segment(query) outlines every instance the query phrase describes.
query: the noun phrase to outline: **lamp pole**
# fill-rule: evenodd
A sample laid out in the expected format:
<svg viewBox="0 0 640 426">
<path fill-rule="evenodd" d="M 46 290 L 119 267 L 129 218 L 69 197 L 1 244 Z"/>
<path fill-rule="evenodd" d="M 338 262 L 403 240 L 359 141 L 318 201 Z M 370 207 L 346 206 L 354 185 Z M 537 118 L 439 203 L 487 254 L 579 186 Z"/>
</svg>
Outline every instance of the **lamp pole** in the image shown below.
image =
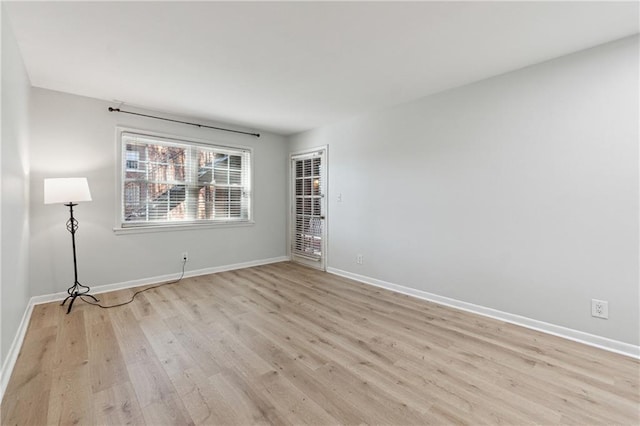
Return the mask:
<svg viewBox="0 0 640 426">
<path fill-rule="evenodd" d="M 91 297 L 94 301 L 99 302 L 93 295 L 89 294 L 90 287 L 80 284 L 78 280 L 75 234 L 78 228 L 78 222 L 73 215 L 73 207 L 78 204 L 70 202 L 63 205 L 69 206 L 70 218 L 66 224 L 67 230 L 71 233 L 73 254 L 74 270 L 74 284 L 66 290 L 69 295 L 68 295 L 61 304 L 62 307 L 70 298 L 71 300 L 67 311 L 67 315 L 71 311 L 73 304 L 78 297 L 82 298 L 84 296 Z"/>
</svg>

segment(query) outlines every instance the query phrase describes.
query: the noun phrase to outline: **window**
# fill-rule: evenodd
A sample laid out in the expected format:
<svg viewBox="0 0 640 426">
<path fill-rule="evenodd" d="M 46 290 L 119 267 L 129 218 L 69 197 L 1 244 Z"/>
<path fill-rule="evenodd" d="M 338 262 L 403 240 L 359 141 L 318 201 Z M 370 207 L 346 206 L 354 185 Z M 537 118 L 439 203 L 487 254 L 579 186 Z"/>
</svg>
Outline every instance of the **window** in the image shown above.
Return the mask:
<svg viewBox="0 0 640 426">
<path fill-rule="evenodd" d="M 121 136 L 121 223 L 123 227 L 182 224 L 207 223 L 247 222 L 251 221 L 250 150 L 200 144 L 194 142 L 133 133 L 123 132 Z"/>
<path fill-rule="evenodd" d="M 139 152 L 135 151 L 126 151 L 126 167 L 127 171 L 129 171 L 138 170 Z"/>
</svg>

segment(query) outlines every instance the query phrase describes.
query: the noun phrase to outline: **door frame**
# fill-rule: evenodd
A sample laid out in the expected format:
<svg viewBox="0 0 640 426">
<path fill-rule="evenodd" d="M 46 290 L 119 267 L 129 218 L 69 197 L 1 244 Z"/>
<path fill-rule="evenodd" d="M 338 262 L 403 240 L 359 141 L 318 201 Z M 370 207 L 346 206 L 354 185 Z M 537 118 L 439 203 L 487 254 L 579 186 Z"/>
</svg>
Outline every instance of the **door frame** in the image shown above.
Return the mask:
<svg viewBox="0 0 640 426">
<path fill-rule="evenodd" d="M 290 152 L 288 166 L 288 183 L 289 189 L 287 223 L 287 253 L 290 260 L 319 270 L 326 271 L 327 265 L 329 217 L 328 174 L 328 144 L 316 147 Z M 293 228 L 294 220 L 295 190 L 293 168 L 293 162 L 295 157 L 312 154 L 319 152 L 323 152 L 323 160 L 321 166 L 321 177 L 320 188 L 323 199 L 320 206 L 323 210 L 321 245 L 321 257 L 320 261 L 309 260 L 295 255 L 292 251 L 292 238 L 294 237 Z"/>
</svg>

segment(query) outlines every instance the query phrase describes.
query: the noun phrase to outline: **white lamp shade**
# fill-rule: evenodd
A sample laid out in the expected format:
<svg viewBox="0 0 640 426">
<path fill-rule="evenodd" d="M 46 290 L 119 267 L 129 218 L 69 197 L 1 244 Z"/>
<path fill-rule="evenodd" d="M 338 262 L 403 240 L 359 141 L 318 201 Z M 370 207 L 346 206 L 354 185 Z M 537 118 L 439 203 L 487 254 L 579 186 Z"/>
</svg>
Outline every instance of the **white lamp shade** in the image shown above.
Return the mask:
<svg viewBox="0 0 640 426">
<path fill-rule="evenodd" d="M 67 203 L 72 203 L 92 200 L 88 184 L 87 178 L 48 178 L 44 180 L 44 204 Z"/>
</svg>

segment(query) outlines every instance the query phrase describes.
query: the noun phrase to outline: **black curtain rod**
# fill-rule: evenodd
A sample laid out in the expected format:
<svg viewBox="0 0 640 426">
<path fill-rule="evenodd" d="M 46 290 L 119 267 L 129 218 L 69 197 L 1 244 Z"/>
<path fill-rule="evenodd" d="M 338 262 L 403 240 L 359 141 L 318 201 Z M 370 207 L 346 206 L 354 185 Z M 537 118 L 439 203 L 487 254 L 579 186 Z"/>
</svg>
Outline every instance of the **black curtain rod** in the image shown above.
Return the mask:
<svg viewBox="0 0 640 426">
<path fill-rule="evenodd" d="M 110 107 L 107 109 L 111 112 L 118 112 L 150 118 L 179 123 L 184 124 L 191 125 L 202 128 L 207 128 L 229 132 L 248 135 L 256 137 L 260 137 L 260 133 L 253 133 L 236 130 L 205 125 L 189 122 L 177 120 L 161 117 L 150 115 L 133 112 L 121 110 L 118 108 L 114 108 Z"/>
</svg>

